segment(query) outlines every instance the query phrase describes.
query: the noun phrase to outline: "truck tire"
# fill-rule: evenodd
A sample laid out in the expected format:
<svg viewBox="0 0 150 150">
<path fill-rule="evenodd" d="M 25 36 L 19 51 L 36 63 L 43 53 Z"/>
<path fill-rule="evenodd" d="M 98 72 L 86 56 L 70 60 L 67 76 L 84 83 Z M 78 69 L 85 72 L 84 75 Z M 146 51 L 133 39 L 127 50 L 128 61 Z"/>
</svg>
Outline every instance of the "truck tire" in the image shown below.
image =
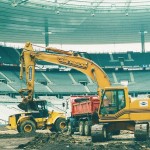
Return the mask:
<svg viewBox="0 0 150 150">
<path fill-rule="evenodd" d="M 69 135 L 74 134 L 74 132 L 72 128 L 71 122 L 69 122 L 68 125 L 68 133 Z"/>
<path fill-rule="evenodd" d="M 65 118 L 58 118 L 55 123 L 55 126 L 56 132 L 59 132 L 63 131 L 63 130 L 66 126 L 66 122 Z"/>
<path fill-rule="evenodd" d="M 84 132 L 86 136 L 90 136 L 91 134 L 91 128 L 90 123 L 91 122 L 87 121 L 86 120 L 84 128 Z"/>
<path fill-rule="evenodd" d="M 106 127 L 103 126 L 102 131 L 101 129 L 101 134 L 100 138 L 101 136 L 100 141 L 106 141 L 107 139 L 107 132 Z"/>
<path fill-rule="evenodd" d="M 26 120 L 20 124 L 20 130 L 17 130 L 21 132 L 19 133 L 34 133 L 36 131 L 36 127 L 34 122 L 30 120 Z"/>
<path fill-rule="evenodd" d="M 91 132 L 91 136 L 92 142 L 103 142 L 109 140 L 107 139 L 111 137 L 108 137 L 112 135 L 107 132 L 107 128 L 103 125 L 96 124 L 91 127 L 92 131 Z"/>
<path fill-rule="evenodd" d="M 103 128 L 101 134 L 101 140 L 99 141 L 108 141 L 112 139 L 112 133 L 107 131 L 107 127 L 103 126 Z"/>
<path fill-rule="evenodd" d="M 80 135 L 84 136 L 85 135 L 84 130 L 85 125 L 84 127 L 84 121 L 80 121 L 79 124 L 79 131 Z"/>
</svg>

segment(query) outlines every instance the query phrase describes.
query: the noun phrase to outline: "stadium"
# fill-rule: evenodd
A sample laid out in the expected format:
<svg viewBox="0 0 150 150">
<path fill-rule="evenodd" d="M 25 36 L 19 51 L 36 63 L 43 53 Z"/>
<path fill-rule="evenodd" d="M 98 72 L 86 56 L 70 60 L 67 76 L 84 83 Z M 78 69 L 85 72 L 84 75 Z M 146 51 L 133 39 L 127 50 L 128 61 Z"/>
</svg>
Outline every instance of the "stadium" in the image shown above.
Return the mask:
<svg viewBox="0 0 150 150">
<path fill-rule="evenodd" d="M 22 100 L 22 99 L 18 91 L 27 87 L 25 73 L 23 80 L 20 80 L 20 57 L 26 42 L 30 42 L 33 43 L 34 50 L 38 52 L 47 52 L 46 47 L 50 46 L 59 48 L 65 51 L 71 51 L 79 53 L 84 58 L 93 61 L 105 71 L 110 81 L 112 86 L 127 86 L 129 91 L 129 96 L 133 98 L 142 97 L 149 97 L 150 91 L 150 83 L 149 79 L 150 73 L 150 51 L 149 47 L 150 37 L 150 29 L 149 25 L 150 15 L 150 1 L 128 0 L 115 1 L 111 0 L 61 0 L 45 0 L 41 1 L 37 0 L 1 0 L 0 5 L 0 78 L 0 108 L 2 113 L 0 113 L 0 124 L 7 124 L 9 115 L 15 114 L 21 111 L 17 106 Z M 34 93 L 34 98 L 39 100 L 45 99 L 48 103 L 48 107 L 58 111 L 66 112 L 68 107 L 68 103 L 70 96 L 78 96 L 97 95 L 97 84 L 86 75 L 72 68 L 47 62 L 41 60 L 37 60 L 35 68 Z"/>
</svg>

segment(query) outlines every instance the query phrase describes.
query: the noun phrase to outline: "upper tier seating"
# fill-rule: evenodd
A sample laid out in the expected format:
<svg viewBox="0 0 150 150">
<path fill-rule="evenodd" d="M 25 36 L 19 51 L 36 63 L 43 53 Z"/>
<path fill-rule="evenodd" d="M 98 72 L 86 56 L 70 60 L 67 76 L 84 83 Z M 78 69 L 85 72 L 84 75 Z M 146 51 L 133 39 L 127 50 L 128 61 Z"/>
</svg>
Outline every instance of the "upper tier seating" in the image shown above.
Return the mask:
<svg viewBox="0 0 150 150">
<path fill-rule="evenodd" d="M 79 94 L 85 93 L 96 92 L 97 91 L 96 84 L 91 82 L 87 77 L 87 76 L 79 72 L 72 71 L 68 72 L 61 71 L 61 72 L 56 71 L 56 72 L 52 71 L 46 72 L 48 71 L 39 72 L 41 71 L 36 71 L 35 76 L 35 92 L 38 93 L 60 93 L 81 93 Z M 107 68 L 108 67 L 121 67 L 122 65 L 132 67 L 136 66 L 143 67 L 150 67 L 150 54 L 149 52 L 145 53 L 133 52 L 126 52 L 128 53 L 99 54 L 84 54 L 84 57 L 91 59 L 99 65 L 99 66 Z M 149 91 L 149 85 L 150 85 L 149 81 L 150 71 L 126 71 L 122 72 L 116 71 L 110 71 L 109 69 L 109 73 L 106 69 L 106 72 L 110 80 L 113 85 L 118 85 L 123 80 L 127 80 L 129 83 L 129 90 L 132 91 Z M 26 87 L 26 83 L 25 79 L 22 81 L 20 81 L 19 76 L 19 71 L 8 70 L 6 67 L 7 70 L 0 70 L 0 91 L 5 93 L 6 92 L 12 93 L 16 91 L 16 94 L 20 88 L 25 87 Z M 12 64 L 20 66 L 19 65 L 19 53 L 22 52 L 13 48 L 5 47 L 0 46 L 0 65 Z M 49 63 L 39 61 L 36 63 L 40 64 L 45 65 L 51 65 L 51 63 Z M 87 84 L 82 84 L 85 82 Z"/>
</svg>

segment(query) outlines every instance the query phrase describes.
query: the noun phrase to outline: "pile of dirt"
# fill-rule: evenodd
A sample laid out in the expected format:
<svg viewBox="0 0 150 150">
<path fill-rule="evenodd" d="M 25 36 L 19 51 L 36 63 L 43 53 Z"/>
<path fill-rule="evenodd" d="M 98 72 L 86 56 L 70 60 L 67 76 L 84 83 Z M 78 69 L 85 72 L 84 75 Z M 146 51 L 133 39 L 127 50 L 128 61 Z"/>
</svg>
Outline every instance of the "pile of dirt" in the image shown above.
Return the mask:
<svg viewBox="0 0 150 150">
<path fill-rule="evenodd" d="M 47 150 L 51 149 L 56 150 L 80 150 L 78 149 L 85 150 L 120 150 L 118 149 L 125 150 L 145 150 L 150 149 L 150 140 L 144 141 L 133 141 L 130 143 L 119 142 L 114 142 L 112 139 L 112 142 L 107 143 L 103 144 L 99 143 L 92 143 L 91 141 L 87 142 L 80 142 L 79 139 L 76 139 L 72 136 L 60 133 L 48 133 L 46 134 L 39 134 L 35 136 L 35 138 L 26 144 L 22 144 L 18 146 L 18 149 L 33 150 L 31 149 L 38 150 L 43 150 L 41 149 Z"/>
<path fill-rule="evenodd" d="M 121 142 L 115 143 L 111 143 L 104 145 L 99 145 L 93 146 L 92 150 L 148 150 L 150 147 L 150 143 L 149 145 L 150 141 L 147 142 L 145 143 L 146 142 L 142 143 L 140 142 L 126 143 Z"/>
<path fill-rule="evenodd" d="M 69 149 L 73 150 L 80 149 L 88 150 L 89 148 L 90 147 L 80 144 L 77 142 L 75 140 L 72 136 L 60 133 L 47 133 L 45 134 L 39 134 L 31 141 L 26 144 L 22 144 L 18 146 L 18 149 L 24 149 L 29 150 L 34 149 L 34 150 L 36 149 L 41 150 L 39 149 L 50 150 L 48 149 L 59 150 L 57 149 L 62 150 Z M 91 146 L 90 144 L 89 146 Z"/>
</svg>

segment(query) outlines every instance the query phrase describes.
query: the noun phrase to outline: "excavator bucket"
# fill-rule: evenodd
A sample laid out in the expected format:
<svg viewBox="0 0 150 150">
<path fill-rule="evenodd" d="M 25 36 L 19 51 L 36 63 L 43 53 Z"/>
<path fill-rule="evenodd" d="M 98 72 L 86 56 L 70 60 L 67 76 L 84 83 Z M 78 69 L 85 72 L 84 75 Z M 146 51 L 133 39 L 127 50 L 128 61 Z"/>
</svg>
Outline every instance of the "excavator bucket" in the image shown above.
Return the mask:
<svg viewBox="0 0 150 150">
<path fill-rule="evenodd" d="M 38 110 L 37 109 L 36 101 L 26 101 L 24 98 L 23 101 L 20 103 L 18 105 L 19 108 L 25 111 L 29 111 L 30 109 L 30 111 L 34 110 Z"/>
<path fill-rule="evenodd" d="M 22 102 L 18 104 L 18 107 L 23 110 L 26 111 L 27 111 L 28 103 L 28 99 L 25 97 L 24 96 Z"/>
<path fill-rule="evenodd" d="M 27 103 L 22 102 L 18 104 L 18 107 L 23 110 L 26 111 L 27 111 L 28 105 Z"/>
</svg>

